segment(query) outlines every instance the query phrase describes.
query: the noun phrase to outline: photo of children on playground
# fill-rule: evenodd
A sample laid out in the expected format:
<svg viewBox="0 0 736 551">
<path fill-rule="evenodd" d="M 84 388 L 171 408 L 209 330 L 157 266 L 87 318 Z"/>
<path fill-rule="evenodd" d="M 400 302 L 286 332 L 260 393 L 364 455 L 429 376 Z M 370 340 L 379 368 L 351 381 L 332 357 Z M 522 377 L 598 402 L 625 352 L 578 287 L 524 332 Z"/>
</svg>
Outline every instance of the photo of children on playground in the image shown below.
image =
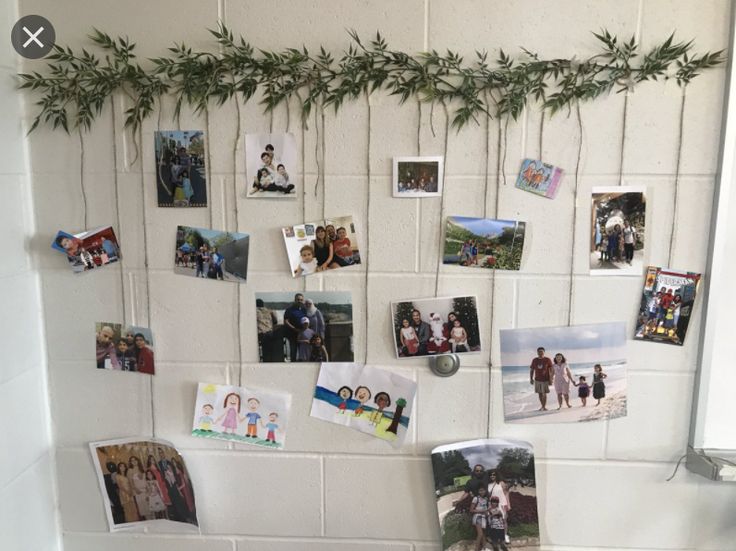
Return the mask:
<svg viewBox="0 0 736 551">
<path fill-rule="evenodd" d="M 99 268 L 111 263 L 117 262 L 121 257 L 119 245 L 112 226 L 105 226 L 73 235 L 62 231 L 58 232 L 52 244 L 53 249 L 65 254 L 73 272 L 78 273 Z"/>
<path fill-rule="evenodd" d="M 500 220 L 455 216 L 447 217 L 443 263 L 467 267 L 509 270 L 519 270 L 521 264 L 526 224 L 518 221 Z"/>
<path fill-rule="evenodd" d="M 421 156 L 417 157 L 393 157 L 393 197 L 414 198 L 441 196 L 443 181 L 443 170 L 444 158 L 440 156 Z"/>
<path fill-rule="evenodd" d="M 98 369 L 105 369 L 138 372 L 153 375 L 155 371 L 154 353 L 152 331 L 148 328 L 129 325 L 124 328 L 121 323 L 97 322 L 95 326 L 96 340 L 96 360 Z"/>
<path fill-rule="evenodd" d="M 477 353 L 481 351 L 481 345 L 476 296 L 448 297 L 407 300 L 391 304 L 392 317 L 397 358 L 401 359 L 422 356 L 429 356 L 452 353 L 456 354 Z"/>
<path fill-rule="evenodd" d="M 178 226 L 177 231 L 174 264 L 174 272 L 178 274 L 217 280 L 237 282 L 246 281 L 247 277 L 249 246 L 249 234 L 222 231 L 184 226 Z"/>
<path fill-rule="evenodd" d="M 352 216 L 342 216 L 305 224 L 290 226 L 282 228 L 291 273 L 293 277 L 300 277 L 331 270 L 358 265 L 361 261 L 358 243 L 358 238 Z"/>
<path fill-rule="evenodd" d="M 594 187 L 592 191 L 592 203 L 590 245 L 590 275 L 640 275 L 645 267 L 643 261 L 645 238 L 646 205 L 644 188 L 615 186 L 613 187 Z"/>
<path fill-rule="evenodd" d="M 197 526 L 198 522 L 193 485 L 184 459 L 172 444 L 164 440 L 155 439 L 144 441 L 132 439 L 90 442 L 92 457 L 103 498 L 110 531 L 125 529 L 147 524 L 173 521 Z"/>
<path fill-rule="evenodd" d="M 157 182 L 158 207 L 207 207 L 207 190 L 206 181 L 204 132 L 196 130 L 155 131 L 154 136 Z"/>
<path fill-rule="evenodd" d="M 322 363 L 317 381 L 310 416 L 327 421 L 346 426 L 387 441 L 394 447 L 400 447 L 405 439 L 409 424 L 416 388 L 415 382 L 394 372 L 352 363 Z"/>
<path fill-rule="evenodd" d="M 489 549 L 496 551 L 529 551 L 539 549 L 539 523 L 533 446 L 527 442 L 507 439 L 482 439 L 440 446 L 432 450 L 431 457 L 443 551 L 479 551 Z"/>
<path fill-rule="evenodd" d="M 690 318 L 695 301 L 698 284 L 701 278 L 701 274 L 673 270 L 649 266 L 647 270 L 634 339 L 678 345 L 683 345 Z"/>
<path fill-rule="evenodd" d="M 268 134 L 246 134 L 245 138 L 247 197 L 296 198 L 298 190 L 295 179 L 297 164 L 297 147 L 294 134 L 290 133 Z"/>
<path fill-rule="evenodd" d="M 516 187 L 523 190 L 552 199 L 556 196 L 563 172 L 560 168 L 554 166 L 543 162 L 540 160 L 528 159 L 524 159 L 516 183 Z"/>
<path fill-rule="evenodd" d="M 227 385 L 199 383 L 197 392 L 191 436 L 233 441 L 269 448 L 282 449 L 285 444 L 291 399 L 291 394 L 267 391 Z"/>
</svg>

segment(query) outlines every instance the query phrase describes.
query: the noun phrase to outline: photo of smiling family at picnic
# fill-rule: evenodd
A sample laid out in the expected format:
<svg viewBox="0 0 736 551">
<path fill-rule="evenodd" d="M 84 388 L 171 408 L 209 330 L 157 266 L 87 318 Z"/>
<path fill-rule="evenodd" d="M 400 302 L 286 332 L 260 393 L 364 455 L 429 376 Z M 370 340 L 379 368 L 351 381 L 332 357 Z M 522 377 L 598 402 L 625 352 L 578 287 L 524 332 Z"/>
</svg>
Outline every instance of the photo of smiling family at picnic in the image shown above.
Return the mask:
<svg viewBox="0 0 736 551">
<path fill-rule="evenodd" d="M 246 134 L 245 142 L 246 160 L 246 181 L 249 182 L 247 190 L 247 197 L 296 198 L 296 186 L 294 178 L 297 162 L 297 150 L 295 136 L 289 132 L 283 134 Z"/>
<path fill-rule="evenodd" d="M 158 131 L 154 133 L 157 179 L 158 206 L 163 207 L 207 207 L 207 193 L 205 163 L 204 132 L 195 130 L 185 131 Z"/>
</svg>

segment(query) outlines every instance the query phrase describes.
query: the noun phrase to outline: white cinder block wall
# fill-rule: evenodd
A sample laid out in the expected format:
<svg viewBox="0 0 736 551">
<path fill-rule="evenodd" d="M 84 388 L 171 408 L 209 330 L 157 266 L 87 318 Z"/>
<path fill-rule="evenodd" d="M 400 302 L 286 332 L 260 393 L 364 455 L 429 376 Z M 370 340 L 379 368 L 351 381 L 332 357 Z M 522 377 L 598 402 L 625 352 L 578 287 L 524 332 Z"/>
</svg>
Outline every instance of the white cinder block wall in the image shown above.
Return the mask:
<svg viewBox="0 0 736 551">
<path fill-rule="evenodd" d="M 326 114 L 326 215 L 354 214 L 364 246 L 370 221 L 369 284 L 367 304 L 361 268 L 307 279 L 307 290 L 352 290 L 356 317 L 356 357 L 412 377 L 420 384 L 408 443 L 398 451 L 364 435 L 307 417 L 318 365 L 258 365 L 253 311 L 255 291 L 301 289 L 302 283 L 289 278 L 279 226 L 320 217 L 323 203 L 313 192 L 316 175 L 314 121 L 302 135 L 294 101 L 289 122 L 303 152 L 307 195 L 291 203 L 245 199 L 242 144 L 233 167 L 236 106 L 211 107 L 209 130 L 214 228 L 245 231 L 252 235 L 249 282 L 241 287 L 243 365 L 238 365 L 236 286 L 178 277 L 170 269 L 176 224 L 206 226 L 207 210 L 157 209 L 152 139 L 156 117 L 144 124 L 142 162 L 136 162 L 130 133 L 112 135 L 110 104 L 84 139 L 90 226 L 115 223 L 114 177 L 119 179 L 122 228 L 116 228 L 123 248 L 128 318 L 154 329 L 158 370 L 151 388 L 145 375 L 96 371 L 92 355 L 94 321 L 122 319 L 118 266 L 75 277 L 48 245 L 57 230 L 82 228 L 78 137 L 40 129 L 29 138 L 37 229 L 31 244 L 41 273 L 64 548 L 69 551 L 126 550 L 284 551 L 289 550 L 437 551 L 439 538 L 428 453 L 437 444 L 492 435 L 527 438 L 536 446 L 542 538 L 545 549 L 734 549 L 736 488 L 707 483 L 681 470 L 672 482 L 664 483 L 686 446 L 700 319 L 698 308 L 684 348 L 630 342 L 629 417 L 610 422 L 551 426 L 513 426 L 503 424 L 497 332 L 490 336 L 491 311 L 495 329 L 566 324 L 571 236 L 576 227 L 574 323 L 624 320 L 632 331 L 642 280 L 637 277 L 590 278 L 587 272 L 588 196 L 591 186 L 618 183 L 623 95 L 615 95 L 582 107 L 584 131 L 577 222 L 573 227 L 573 187 L 578 135 L 576 122 L 562 113 L 545 124 L 543 158 L 568 170 L 559 196 L 552 202 L 512 188 L 521 158 L 538 154 L 539 116 L 534 110 L 509 126 L 504 168 L 507 184 L 496 174 L 497 122 L 490 125 L 488 214 L 493 216 L 498 188 L 498 217 L 526 220 L 530 227 L 522 272 L 497 274 L 493 310 L 489 274 L 441 268 L 440 294 L 471 293 L 479 295 L 485 350 L 491 350 L 494 368 L 488 371 L 486 355 L 465 360 L 459 374 L 447 380 L 434 377 L 423 362 L 396 362 L 392 352 L 388 305 L 393 299 L 430 296 L 434 289 L 441 215 L 483 215 L 487 130 L 476 126 L 448 136 L 446 203 L 392 199 L 389 186 L 392 155 L 443 154 L 445 121 L 441 108 L 434 110 L 435 137 L 429 128 L 430 110 L 424 105 L 419 134 L 417 105 L 377 95 L 371 108 L 372 128 L 368 129 L 366 102 L 348 103 L 338 116 Z M 450 48 L 468 56 L 482 48 L 518 53 L 520 45 L 549 56 L 590 56 L 596 45 L 590 32 L 605 27 L 622 38 L 635 34 L 646 48 L 676 29 L 681 40 L 694 38 L 700 52 L 728 46 L 729 1 L 721 0 L 519 0 L 289 1 L 182 0 L 108 2 L 20 0 L 21 13 L 42 13 L 55 24 L 60 43 L 81 47 L 93 27 L 134 39 L 140 57 L 162 55 L 175 40 L 199 48 L 215 48 L 208 31 L 219 18 L 258 48 L 323 45 L 336 53 L 347 47 L 347 27 L 369 38 L 378 28 L 393 47 L 411 52 Z M 153 433 L 181 447 L 196 485 L 203 535 L 108 535 L 87 441 Z M 649 188 L 647 255 L 652 264 L 666 264 L 672 219 L 680 90 L 673 84 L 647 83 L 630 96 L 624 156 L 624 181 Z M 688 88 L 674 267 L 704 271 L 720 129 L 725 69 L 718 69 L 701 76 Z M 294 396 L 288 451 L 277 453 L 189 437 L 196 382 L 237 382 L 240 370 L 245 385 L 286 390 Z M 253 100 L 241 113 L 242 132 L 268 131 L 269 120 Z M 181 127 L 205 129 L 205 120 L 184 112 Z M 162 108 L 161 129 L 174 128 L 170 101 Z M 239 192 L 239 219 L 235 221 L 232 193 L 234 170 Z M 275 112 L 273 130 L 286 130 L 286 110 Z M 143 248 L 148 249 L 150 292 L 147 300 Z M 114 110 L 119 130 L 125 104 L 117 97 Z M 30 407 L 20 402 L 14 417 Z"/>
</svg>

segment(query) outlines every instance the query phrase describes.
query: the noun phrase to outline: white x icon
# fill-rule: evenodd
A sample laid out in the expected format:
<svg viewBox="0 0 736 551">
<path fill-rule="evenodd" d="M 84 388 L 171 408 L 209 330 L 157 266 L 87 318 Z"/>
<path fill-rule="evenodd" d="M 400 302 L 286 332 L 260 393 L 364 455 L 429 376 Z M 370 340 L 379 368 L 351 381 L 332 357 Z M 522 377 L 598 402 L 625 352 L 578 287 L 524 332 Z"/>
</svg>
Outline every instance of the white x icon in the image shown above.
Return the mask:
<svg viewBox="0 0 736 551">
<path fill-rule="evenodd" d="M 26 48 L 31 42 L 35 42 L 39 47 L 43 48 L 44 46 L 41 41 L 36 38 L 44 30 L 43 26 L 38 29 L 35 33 L 31 33 L 31 32 L 28 28 L 24 26 L 23 29 L 30 38 L 23 44 L 23 48 Z"/>
</svg>

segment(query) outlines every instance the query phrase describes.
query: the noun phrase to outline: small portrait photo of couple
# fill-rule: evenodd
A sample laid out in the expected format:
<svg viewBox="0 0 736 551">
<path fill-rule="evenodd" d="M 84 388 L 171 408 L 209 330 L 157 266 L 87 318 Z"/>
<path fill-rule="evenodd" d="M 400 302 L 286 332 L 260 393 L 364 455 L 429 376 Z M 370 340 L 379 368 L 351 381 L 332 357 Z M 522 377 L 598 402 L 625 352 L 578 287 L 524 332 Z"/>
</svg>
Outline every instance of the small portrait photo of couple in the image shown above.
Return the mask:
<svg viewBox="0 0 736 551">
<path fill-rule="evenodd" d="M 102 267 L 111 263 L 117 262 L 121 257 L 120 248 L 112 226 L 105 226 L 73 235 L 62 231 L 58 232 L 52 244 L 53 249 L 66 255 L 73 272 L 78 273 Z"/>
<path fill-rule="evenodd" d="M 278 134 L 246 134 L 245 140 L 247 196 L 259 198 L 295 198 L 298 191 L 296 180 L 297 166 L 297 148 L 294 133 L 280 133 Z"/>
<path fill-rule="evenodd" d="M 590 243 L 590 275 L 633 275 L 640 276 L 644 269 L 644 255 L 646 214 L 645 187 L 614 186 L 612 187 L 594 187 L 592 191 L 592 213 Z"/>
<path fill-rule="evenodd" d="M 447 220 L 444 249 L 443 263 L 466 267 L 511 270 L 519 270 L 521 265 L 526 226 L 525 222 L 454 216 L 450 216 Z"/>
<path fill-rule="evenodd" d="M 444 158 L 440 156 L 416 156 L 412 157 L 393 157 L 393 197 L 414 198 L 441 196 L 443 183 L 443 172 Z"/>
<path fill-rule="evenodd" d="M 178 274 L 215 280 L 237 282 L 246 281 L 247 277 L 249 246 L 249 238 L 248 234 L 182 226 L 178 226 L 177 231 L 174 264 L 174 272 Z"/>
<path fill-rule="evenodd" d="M 95 324 L 96 338 L 96 360 L 98 369 L 105 369 L 127 371 L 134 371 L 151 375 L 155 374 L 154 350 L 152 334 L 149 328 L 134 326 L 130 325 L 124 328 L 120 323 L 98 322 Z"/>
<path fill-rule="evenodd" d="M 556 196 L 563 172 L 560 168 L 554 166 L 543 162 L 541 160 L 525 159 L 522 164 L 520 172 L 516 182 L 516 187 L 523 190 L 552 199 Z"/>
<path fill-rule="evenodd" d="M 295 226 L 282 227 L 282 232 L 293 277 L 301 277 L 336 269 L 358 265 L 361 261 L 358 243 L 358 238 L 352 216 L 343 216 Z"/>
<path fill-rule="evenodd" d="M 453 297 L 417 299 L 392 303 L 391 308 L 397 358 L 402 359 L 421 356 L 429 356 L 454 353 L 455 354 L 476 353 L 481 351 L 480 333 L 477 308 L 477 299 L 473 295 L 463 297 Z"/>
<path fill-rule="evenodd" d="M 156 163 L 158 207 L 207 207 L 207 190 L 206 181 L 204 132 L 196 130 L 158 131 L 154 133 Z"/>
</svg>

